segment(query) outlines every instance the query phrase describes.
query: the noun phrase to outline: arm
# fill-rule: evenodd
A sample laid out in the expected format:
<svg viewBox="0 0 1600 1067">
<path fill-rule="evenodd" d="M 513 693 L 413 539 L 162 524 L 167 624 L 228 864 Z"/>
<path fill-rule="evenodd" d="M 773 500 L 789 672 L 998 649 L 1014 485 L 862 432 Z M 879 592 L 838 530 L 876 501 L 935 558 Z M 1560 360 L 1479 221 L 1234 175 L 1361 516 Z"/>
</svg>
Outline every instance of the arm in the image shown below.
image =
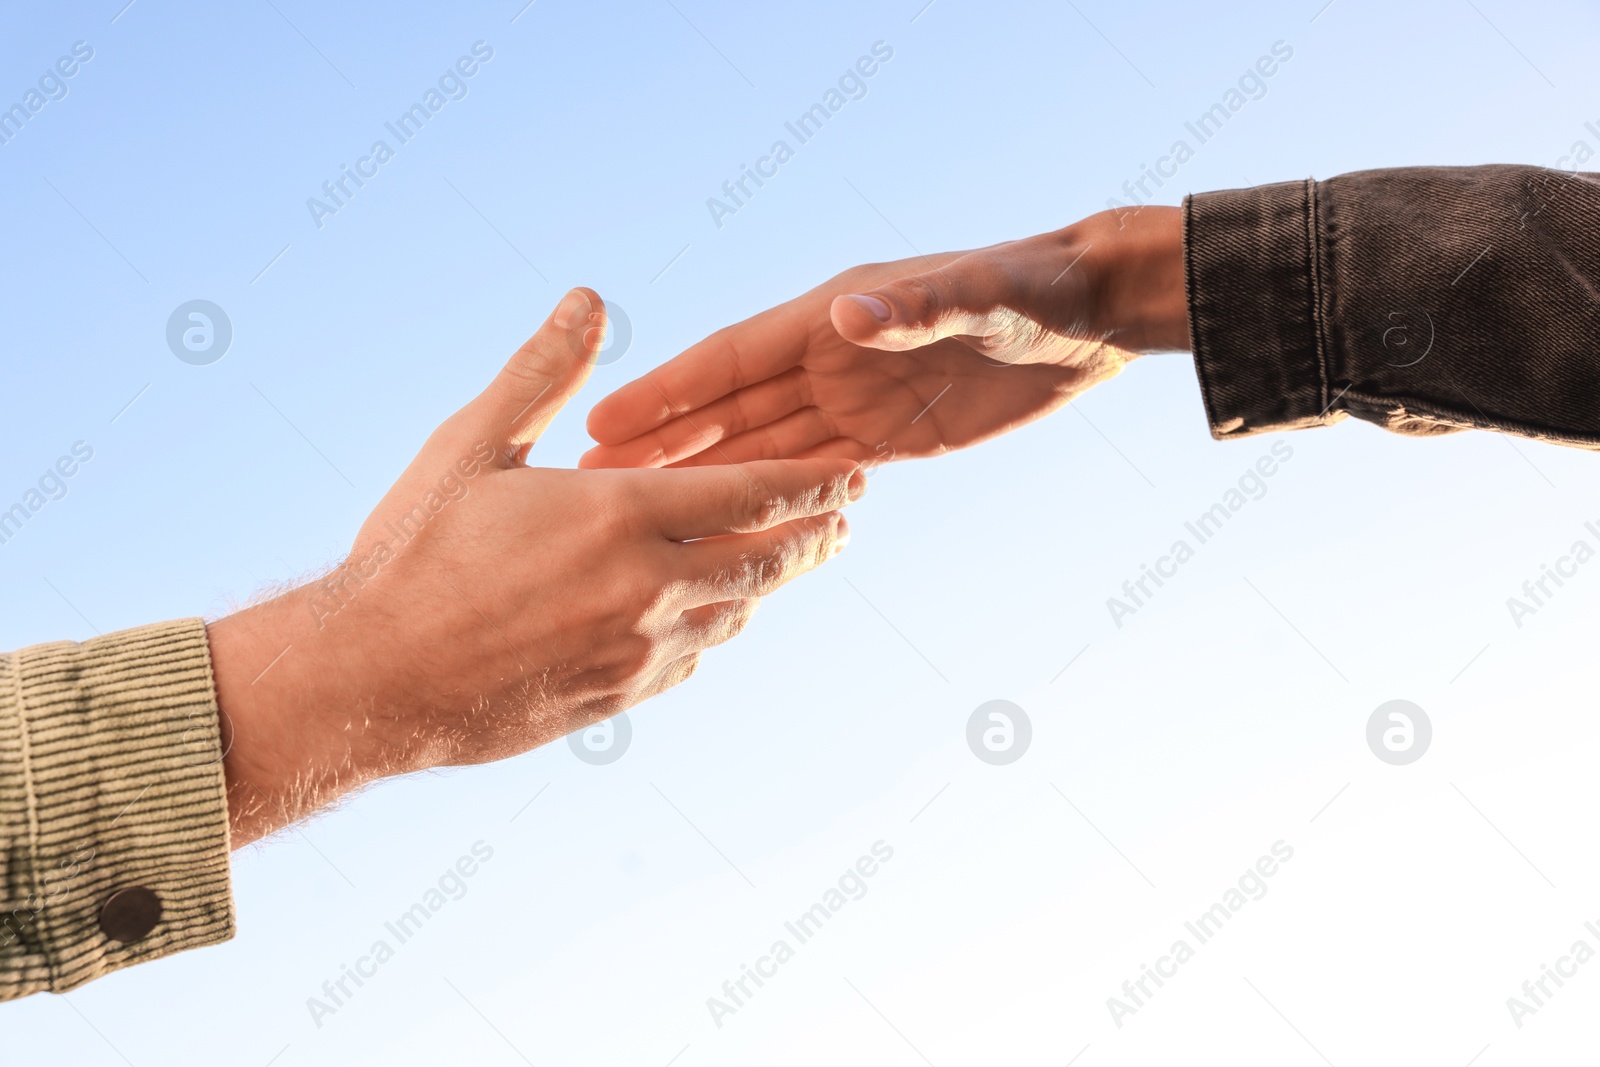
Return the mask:
<svg viewBox="0 0 1600 1067">
<path fill-rule="evenodd" d="M 968 252 L 854 268 L 788 303 L 719 332 L 597 404 L 588 425 L 599 445 L 584 457 L 584 466 L 700 464 L 792 455 L 843 455 L 865 460 L 927 456 L 980 442 L 1049 413 L 1147 351 L 1193 350 L 1211 433 L 1220 438 L 1331 423 L 1351 414 L 1400 433 L 1431 434 L 1471 427 L 1498 429 L 1591 447 L 1600 445 L 1600 183 L 1594 176 L 1501 166 L 1371 171 L 1331 179 L 1195 195 L 1183 206 L 1105 212 L 1053 233 Z"/>
<path fill-rule="evenodd" d="M 836 553 L 849 534 L 837 509 L 860 496 L 866 478 L 850 460 L 783 461 L 704 470 L 587 472 L 524 467 L 526 451 L 587 376 L 603 336 L 604 313 L 595 294 L 576 289 L 482 394 L 440 426 L 362 527 L 349 559 L 326 578 L 209 625 L 188 620 L 0 657 L 0 1000 L 44 990 L 65 991 L 120 967 L 228 939 L 234 928 L 227 853 L 386 776 L 512 756 L 609 716 L 687 679 L 703 651 L 738 634 L 763 596 Z"/>
<path fill-rule="evenodd" d="M 1222 438 L 1329 423 L 1349 414 L 1400 433 L 1428 435 L 1470 428 L 1498 430 L 1585 447 L 1600 447 L 1600 177 L 1519 166 L 1362 171 L 1319 183 L 1300 182 L 1195 196 L 1187 203 L 1189 298 L 1195 335 L 1195 356 L 1213 435 Z"/>
</svg>

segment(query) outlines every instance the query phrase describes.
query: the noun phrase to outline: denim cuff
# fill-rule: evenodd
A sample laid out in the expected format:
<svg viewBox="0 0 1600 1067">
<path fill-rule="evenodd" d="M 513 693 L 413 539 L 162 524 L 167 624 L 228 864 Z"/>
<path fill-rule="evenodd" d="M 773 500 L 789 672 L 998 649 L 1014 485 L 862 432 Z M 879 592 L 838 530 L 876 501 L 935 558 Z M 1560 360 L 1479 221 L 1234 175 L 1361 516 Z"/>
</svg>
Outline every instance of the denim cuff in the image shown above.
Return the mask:
<svg viewBox="0 0 1600 1067">
<path fill-rule="evenodd" d="M 1318 264 L 1319 228 L 1315 182 L 1304 181 L 1192 195 L 1184 201 L 1184 248 L 1187 294 L 1193 354 L 1211 433 L 1218 440 L 1325 424 L 1341 417 L 1330 413 L 1326 344 L 1323 331 L 1324 284 Z"/>
</svg>

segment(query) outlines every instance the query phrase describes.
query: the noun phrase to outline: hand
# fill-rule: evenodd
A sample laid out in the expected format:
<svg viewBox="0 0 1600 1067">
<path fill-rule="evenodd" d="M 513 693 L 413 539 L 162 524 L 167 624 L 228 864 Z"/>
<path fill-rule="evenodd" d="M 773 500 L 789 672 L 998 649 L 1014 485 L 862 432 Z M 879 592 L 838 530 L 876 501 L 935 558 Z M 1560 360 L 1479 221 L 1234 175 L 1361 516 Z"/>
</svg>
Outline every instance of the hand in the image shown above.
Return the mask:
<svg viewBox="0 0 1600 1067">
<path fill-rule="evenodd" d="M 878 461 L 934 455 L 975 444 L 1039 418 L 1116 372 L 1138 353 L 1188 348 L 1180 210 L 1148 207 L 1138 212 L 1105 212 L 1061 231 L 974 251 L 853 268 L 796 299 L 720 331 L 602 400 L 589 415 L 588 430 L 599 444 L 580 460 L 582 467 L 701 465 L 798 456 L 835 456 Z"/>
<path fill-rule="evenodd" d="M 482 394 L 440 426 L 361 528 L 349 559 L 325 578 L 211 625 L 210 637 L 227 749 L 225 764 L 235 845 L 244 844 L 376 778 L 442 765 L 476 763 L 520 753 L 622 710 L 690 677 L 702 651 L 739 633 L 761 597 L 840 550 L 849 532 L 837 509 L 860 495 L 866 480 L 854 462 L 836 459 L 767 462 L 717 469 L 584 471 L 526 468 L 521 459 L 586 378 L 604 334 L 604 305 L 589 290 L 575 290 Z"/>
</svg>

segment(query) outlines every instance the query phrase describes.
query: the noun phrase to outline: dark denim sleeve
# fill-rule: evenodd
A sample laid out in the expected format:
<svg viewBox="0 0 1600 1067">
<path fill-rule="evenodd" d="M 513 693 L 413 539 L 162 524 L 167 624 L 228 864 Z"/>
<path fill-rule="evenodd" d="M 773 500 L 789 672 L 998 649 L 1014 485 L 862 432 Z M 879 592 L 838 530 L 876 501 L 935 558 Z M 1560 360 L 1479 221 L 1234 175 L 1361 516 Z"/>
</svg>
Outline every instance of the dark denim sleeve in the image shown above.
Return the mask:
<svg viewBox="0 0 1600 1067">
<path fill-rule="evenodd" d="M 1328 424 L 1350 414 L 1405 434 L 1430 435 L 1470 428 L 1494 429 L 1589 448 L 1600 448 L 1600 175 L 1507 165 L 1365 171 L 1334 178 L 1193 195 L 1185 201 L 1185 263 L 1193 353 L 1213 436 L 1219 439 Z"/>
</svg>

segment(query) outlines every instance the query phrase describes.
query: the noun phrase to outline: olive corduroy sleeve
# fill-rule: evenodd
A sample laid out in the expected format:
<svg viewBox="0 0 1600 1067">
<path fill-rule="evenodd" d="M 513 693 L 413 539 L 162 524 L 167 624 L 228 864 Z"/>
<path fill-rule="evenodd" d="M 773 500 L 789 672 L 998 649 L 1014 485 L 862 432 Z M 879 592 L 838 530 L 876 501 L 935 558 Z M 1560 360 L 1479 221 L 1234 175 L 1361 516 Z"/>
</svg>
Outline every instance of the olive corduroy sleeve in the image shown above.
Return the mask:
<svg viewBox="0 0 1600 1067">
<path fill-rule="evenodd" d="M 1193 352 L 1212 434 L 1219 439 L 1325 424 L 1349 414 L 1404 434 L 1429 435 L 1471 428 L 1498 430 L 1588 448 L 1600 448 L 1600 176 L 1516 165 L 1421 167 L 1357 172 L 1333 178 L 1197 194 L 1185 200 L 1184 253 Z"/>
<path fill-rule="evenodd" d="M 122 967 L 226 940 L 235 931 L 229 872 L 229 829 L 218 715 L 206 630 L 201 620 L 191 619 L 140 627 L 79 643 L 56 642 L 0 655 L 0 1001 L 42 991 L 63 992 Z"/>
</svg>

